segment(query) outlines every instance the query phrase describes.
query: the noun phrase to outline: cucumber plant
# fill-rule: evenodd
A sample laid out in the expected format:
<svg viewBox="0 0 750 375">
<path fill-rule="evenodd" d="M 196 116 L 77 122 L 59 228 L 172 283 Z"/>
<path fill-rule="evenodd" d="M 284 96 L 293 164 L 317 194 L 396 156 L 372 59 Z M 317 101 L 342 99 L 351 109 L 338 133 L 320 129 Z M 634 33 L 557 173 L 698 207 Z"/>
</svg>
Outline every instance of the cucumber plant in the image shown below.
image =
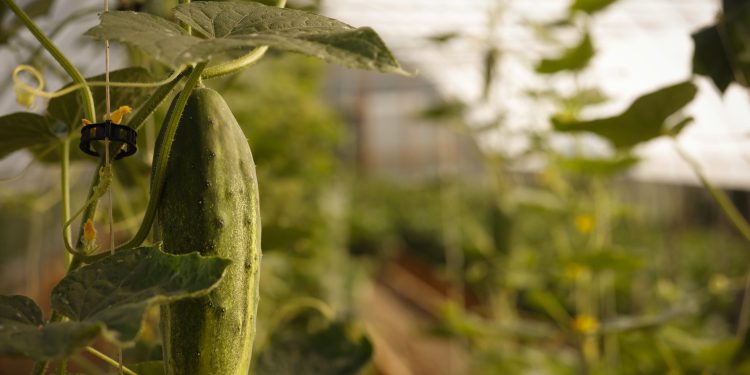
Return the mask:
<svg viewBox="0 0 750 375">
<path fill-rule="evenodd" d="M 50 360 L 59 361 L 61 373 L 66 371 L 66 359 L 82 349 L 93 351 L 88 345 L 98 336 L 119 346 L 131 346 L 139 335 L 147 307 L 161 304 L 164 363 L 156 367 L 173 374 L 246 374 L 249 370 L 258 301 L 258 278 L 261 257 L 259 201 L 254 163 L 248 143 L 220 93 L 204 87 L 202 81 L 235 73 L 257 62 L 269 47 L 310 55 L 347 67 L 407 75 L 380 38 L 370 27 L 356 28 L 330 18 L 303 11 L 252 3 L 198 2 L 180 4 L 173 10 L 178 23 L 146 13 L 117 11 L 102 13 L 100 23 L 85 34 L 96 39 L 117 41 L 139 49 L 168 68 L 172 75 L 157 84 L 149 84 L 146 71 L 131 68 L 112 73 L 112 103 L 133 105 L 138 111 L 124 124 L 136 130 L 179 86 L 156 141 L 148 203 L 140 227 L 130 240 L 103 253 L 94 253 L 97 247 L 91 223 L 101 196 L 111 181 L 111 161 L 103 156 L 93 178 L 86 202 L 75 215 L 70 215 L 69 181 L 70 143 L 78 134 L 82 120 L 97 122 L 96 112 L 104 107 L 98 78 L 87 80 L 13 0 L 2 0 L 73 80 L 73 93 L 53 96 L 44 115 L 24 111 L 0 117 L 0 157 L 25 148 L 40 156 L 58 151 L 61 171 L 63 238 L 68 254 L 68 272 L 52 292 L 52 315 L 44 322 L 40 308 L 26 296 L 0 296 L 0 355 L 21 355 L 37 360 L 33 373 L 44 374 Z M 71 244 L 70 223 L 80 217 L 79 239 Z M 27 97 L 43 93 L 23 86 L 17 91 Z M 113 142 L 102 154 L 116 155 L 120 144 Z M 157 218 L 155 237 L 164 241 L 147 241 Z M 63 132 L 55 127 L 64 123 Z"/>
</svg>

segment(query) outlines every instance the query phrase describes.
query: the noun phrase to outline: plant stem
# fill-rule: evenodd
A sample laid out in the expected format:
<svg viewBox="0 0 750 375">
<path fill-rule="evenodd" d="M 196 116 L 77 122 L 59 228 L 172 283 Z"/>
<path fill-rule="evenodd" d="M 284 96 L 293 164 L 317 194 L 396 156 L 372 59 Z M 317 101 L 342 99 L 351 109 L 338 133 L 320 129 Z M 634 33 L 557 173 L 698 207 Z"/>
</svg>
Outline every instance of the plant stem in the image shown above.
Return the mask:
<svg viewBox="0 0 750 375">
<path fill-rule="evenodd" d="M 32 367 L 31 375 L 43 375 L 46 371 L 48 367 L 49 363 L 48 361 L 37 361 L 39 362 L 35 362 L 33 369 Z"/>
<path fill-rule="evenodd" d="M 160 86 L 147 100 L 135 114 L 131 117 L 127 124 L 130 127 L 138 131 L 141 129 L 146 120 L 161 104 L 168 96 L 181 80 L 187 71 L 183 71 L 172 80 L 165 84 Z"/>
<path fill-rule="evenodd" d="M 249 53 L 241 57 L 207 68 L 202 76 L 203 79 L 210 79 L 234 73 L 259 61 L 264 55 L 268 49 L 268 46 L 261 46 L 254 49 Z"/>
<path fill-rule="evenodd" d="M 67 373 L 67 360 L 65 359 L 62 360 L 61 359 L 58 365 L 58 374 L 61 375 L 66 375 Z"/>
<path fill-rule="evenodd" d="M 746 241 L 750 242 L 750 225 L 724 192 L 712 184 L 706 177 L 697 161 L 685 152 L 676 141 L 673 141 L 674 148 L 680 156 L 691 168 L 701 183 L 731 222 L 743 237 Z M 738 319 L 737 337 L 743 337 L 748 328 L 749 322 L 748 310 L 750 307 L 750 272 L 746 276 L 745 290 L 743 294 L 741 306 Z"/>
<path fill-rule="evenodd" d="M 186 23 L 183 23 L 183 27 L 186 32 L 188 35 L 192 35 L 192 29 L 190 25 Z M 178 3 L 181 4 L 188 4 L 192 1 L 188 0 L 179 0 Z"/>
<path fill-rule="evenodd" d="M 62 222 L 67 223 L 70 218 L 70 196 L 69 173 L 70 141 L 67 137 L 62 140 L 61 175 L 62 209 Z M 74 250 L 71 246 L 71 231 L 68 225 L 63 224 L 63 241 L 65 246 L 68 250 L 65 254 L 66 266 L 70 266 L 72 259 L 72 251 Z"/>
<path fill-rule="evenodd" d="M 93 96 L 83 76 L 79 71 L 54 44 L 36 25 L 26 13 L 21 8 L 17 6 L 13 0 L 3 0 L 7 6 L 11 9 L 26 27 L 61 66 L 72 79 L 75 82 L 81 85 L 81 93 L 84 110 L 84 116 L 88 119 L 94 122 L 96 121 L 96 116 Z"/>
<path fill-rule="evenodd" d="M 750 225 L 731 201 L 728 196 L 709 181 L 704 174 L 702 168 L 695 159 L 694 159 L 683 150 L 676 141 L 673 143 L 675 149 L 682 159 L 690 166 L 694 173 L 701 183 L 731 222 L 743 237 L 746 241 L 750 242 Z"/>
<path fill-rule="evenodd" d="M 110 357 L 92 347 L 88 346 L 84 349 L 91 354 L 117 369 L 121 368 L 125 374 L 132 375 L 137 375 L 136 373 Z"/>
</svg>

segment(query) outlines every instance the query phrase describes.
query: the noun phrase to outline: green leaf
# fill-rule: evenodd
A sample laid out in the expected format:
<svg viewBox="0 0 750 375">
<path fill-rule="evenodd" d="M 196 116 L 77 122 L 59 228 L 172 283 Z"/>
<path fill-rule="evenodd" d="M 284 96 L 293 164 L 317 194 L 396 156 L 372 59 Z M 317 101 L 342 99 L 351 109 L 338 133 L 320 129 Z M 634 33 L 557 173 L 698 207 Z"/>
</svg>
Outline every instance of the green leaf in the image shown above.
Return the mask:
<svg viewBox="0 0 750 375">
<path fill-rule="evenodd" d="M 717 26 L 711 26 L 702 29 L 696 32 L 691 35 L 694 45 L 694 49 L 692 61 L 693 67 L 693 73 L 710 77 L 716 87 L 723 93 L 734 79 L 734 74 L 732 65 L 723 46 Z"/>
<path fill-rule="evenodd" d="M 431 35 L 427 37 L 427 41 L 428 40 L 436 44 L 443 44 L 453 40 L 462 36 L 460 32 L 453 31 L 450 32 L 444 32 Z"/>
<path fill-rule="evenodd" d="M 101 23 L 87 31 L 86 35 L 102 40 L 106 39 L 120 41 L 138 47 L 157 60 L 174 68 L 210 59 L 211 55 L 222 50 L 218 47 L 212 51 L 204 50 L 202 55 L 192 53 L 203 41 L 199 38 L 188 35 L 180 26 L 163 18 L 145 13 L 126 11 L 113 11 L 101 14 Z"/>
<path fill-rule="evenodd" d="M 116 40 L 139 47 L 158 60 L 172 67 L 176 67 L 208 60 L 215 56 L 263 45 L 314 56 L 330 62 L 349 67 L 395 73 L 406 74 L 377 34 L 370 27 L 354 28 L 341 22 L 322 16 L 298 10 L 277 8 L 254 3 L 216 2 L 194 2 L 177 6 L 175 16 L 208 39 L 187 35 L 178 25 L 148 14 L 129 12 L 110 12 L 102 15 L 100 24 L 85 33 L 96 38 Z"/>
<path fill-rule="evenodd" d="M 0 159 L 15 151 L 29 147 L 49 145 L 60 141 L 51 130 L 52 124 L 48 118 L 33 113 L 25 112 L 19 112 L 0 117 Z"/>
<path fill-rule="evenodd" d="M 589 34 L 587 32 L 576 46 L 565 50 L 559 57 L 544 59 L 538 63 L 535 69 L 538 73 L 547 74 L 551 74 L 563 71 L 579 71 L 583 69 L 587 66 L 594 55 L 595 51 Z"/>
<path fill-rule="evenodd" d="M 750 21 L 750 3 L 743 1 L 723 1 L 723 16 L 719 17 L 717 23 L 702 29 L 692 34 L 694 46 L 693 63 L 693 73 L 710 77 L 719 91 L 724 92 L 731 82 L 736 82 L 746 87 L 750 84 L 744 79 L 737 80 L 738 76 L 750 76 Z"/>
<path fill-rule="evenodd" d="M 454 100 L 446 101 L 440 102 L 425 109 L 418 114 L 422 118 L 432 120 L 450 120 L 461 119 L 461 118 L 466 110 L 466 105 L 462 102 Z"/>
<path fill-rule="evenodd" d="M 587 121 L 567 121 L 557 118 L 552 118 L 553 125 L 556 130 L 564 132 L 590 132 L 605 138 L 617 148 L 627 148 L 655 138 L 665 134 L 665 122 L 669 117 L 692 101 L 698 91 L 696 87 L 690 80 L 678 84 L 666 87 L 642 96 L 634 101 L 625 112 L 617 116 Z"/>
<path fill-rule="evenodd" d="M 70 128 L 75 129 L 79 127 L 83 118 L 83 109 L 79 92 L 74 91 L 64 95 L 50 100 L 47 109 L 48 116 L 59 120 Z M 151 87 L 142 88 L 111 86 L 110 93 L 111 111 L 115 110 L 120 106 L 127 105 L 135 109 L 145 100 L 155 88 Z M 110 82 L 139 82 L 143 83 L 152 82 L 156 79 L 146 70 L 142 68 L 128 68 L 110 72 Z M 106 112 L 105 91 L 104 85 L 91 87 L 97 114 L 102 118 Z M 103 82 L 105 78 L 104 74 L 87 78 L 87 81 Z"/>
<path fill-rule="evenodd" d="M 99 324 L 95 323 L 61 322 L 43 326 L 42 314 L 38 306 L 30 299 L 24 296 L 0 296 L 0 355 L 20 355 L 30 357 L 36 360 L 47 360 L 64 358 L 69 356 L 79 349 L 85 346 L 98 335 L 100 328 Z"/>
<path fill-rule="evenodd" d="M 694 121 L 694 119 L 691 115 L 681 120 L 676 124 L 667 129 L 665 133 L 671 137 L 677 137 L 682 131 L 688 125 Z"/>
<path fill-rule="evenodd" d="M 259 375 L 306 375 L 327 374 L 350 375 L 358 374 L 363 367 L 369 362 L 372 355 L 373 348 L 368 338 L 362 333 L 357 331 L 353 325 L 340 322 L 334 322 L 327 327 L 308 334 L 291 329 L 280 330 L 273 334 L 269 346 L 260 353 L 255 373 Z"/>
<path fill-rule="evenodd" d="M 569 8 L 570 12 L 581 11 L 590 14 L 600 11 L 604 9 L 617 1 L 618 0 L 574 0 Z"/>
<path fill-rule="evenodd" d="M 221 39 L 240 40 L 252 46 L 267 45 L 276 48 L 312 55 L 327 61 L 349 67 L 396 73 L 405 73 L 378 35 L 370 27 L 355 28 L 339 21 L 326 17 L 303 11 L 267 6 L 255 3 L 199 2 L 179 5 L 175 11 L 175 16 L 209 39 Z"/>
<path fill-rule="evenodd" d="M 204 257 L 195 252 L 185 255 L 172 255 L 163 253 L 158 246 L 152 246 L 123 251 L 69 273 L 52 291 L 52 305 L 55 310 L 75 321 L 86 322 L 102 322 L 105 327 L 105 336 L 112 341 L 122 344 L 131 344 L 139 334 L 144 313 L 149 306 L 156 303 L 172 302 L 184 298 L 201 296 L 206 294 L 217 285 L 230 261 L 216 257 Z"/>
<path fill-rule="evenodd" d="M 573 172 L 598 175 L 605 175 L 624 171 L 638 163 L 640 159 L 630 155 L 629 155 L 612 158 L 602 158 L 598 159 L 586 158 L 569 158 L 560 160 L 560 166 L 565 169 Z"/>
</svg>

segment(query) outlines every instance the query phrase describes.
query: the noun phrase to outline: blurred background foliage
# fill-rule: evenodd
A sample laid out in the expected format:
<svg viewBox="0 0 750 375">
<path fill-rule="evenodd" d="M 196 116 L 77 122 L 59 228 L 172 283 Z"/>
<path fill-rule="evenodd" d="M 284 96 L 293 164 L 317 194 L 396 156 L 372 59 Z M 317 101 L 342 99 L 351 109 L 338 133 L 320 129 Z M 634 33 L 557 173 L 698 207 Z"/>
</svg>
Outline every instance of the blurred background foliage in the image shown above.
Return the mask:
<svg viewBox="0 0 750 375">
<path fill-rule="evenodd" d="M 378 168 L 367 155 L 363 113 L 369 89 L 389 79 L 382 75 L 345 73 L 303 56 L 271 53 L 256 66 L 238 75 L 206 82 L 224 95 L 253 148 L 260 185 L 264 251 L 256 367 L 257 374 L 750 374 L 748 245 L 705 188 L 654 184 L 629 180 L 625 172 L 640 161 L 632 147 L 652 139 L 677 136 L 691 119 L 678 114 L 697 92 L 691 80 L 645 94 L 618 116 L 583 119 L 582 110 L 608 100 L 596 87 L 578 86 L 571 94 L 550 89 L 528 92 L 529 97 L 556 110 L 547 130 L 524 132 L 529 146 L 521 153 L 481 146 L 486 133 L 506 131 L 503 116 L 479 127 L 464 120 L 475 103 L 436 98 L 407 112 L 404 127 L 418 127 L 436 141 L 428 146 L 432 161 L 428 174 L 406 168 L 400 175 Z M 2 292 L 31 294 L 45 309 L 47 290 L 63 275 L 56 167 L 27 157 L 31 165 L 25 172 L 0 184 L 0 255 Z M 732 81 L 740 83 L 730 61 L 745 48 L 747 2 L 725 1 L 725 17 L 695 35 L 694 73 L 709 76 L 721 91 Z M 537 27 L 549 34 L 572 32 L 579 35 L 571 45 L 553 41 L 559 53 L 541 57 L 535 66 L 537 74 L 577 79 L 596 54 L 596 38 L 587 21 L 615 0 L 574 0 L 564 20 Z M 153 137 L 164 114 L 163 108 L 145 130 L 138 156 L 117 163 L 113 188 L 117 238 L 126 240 L 137 227 L 146 202 Z M 139 345 L 125 352 L 127 363 L 159 359 L 157 312 L 153 312 Z M 495 68 L 503 47 L 486 42 L 481 101 L 491 100 L 498 77 Z M 168 1 L 120 2 L 120 8 L 162 12 L 171 6 Z M 75 157 L 74 171 L 80 191 L 94 168 L 91 160 Z M 609 142 L 606 155 L 590 156 L 583 133 Z M 738 48 L 717 52 L 716 34 L 728 27 Z M 18 25 L 5 19 L 0 30 L 0 42 L 10 41 Z M 563 136 L 574 144 L 573 152 L 560 152 L 552 143 Z M 135 51 L 130 51 L 133 64 L 161 70 Z M 741 208 L 747 192 L 722 193 Z M 1 359 L 0 368 L 20 369 L 28 363 Z M 72 361 L 84 369 L 95 360 L 82 354 Z M 434 44 L 462 36 L 458 32 L 433 37 Z M 318 2 L 289 2 L 291 6 L 312 10 Z M 402 141 L 416 148 L 425 139 L 407 138 Z M 51 2 L 37 1 L 39 17 Z M 343 80 L 356 89 L 339 93 Z M 74 205 L 84 202 L 81 191 L 74 196 Z M 369 110 L 389 111 L 383 105 Z"/>
</svg>

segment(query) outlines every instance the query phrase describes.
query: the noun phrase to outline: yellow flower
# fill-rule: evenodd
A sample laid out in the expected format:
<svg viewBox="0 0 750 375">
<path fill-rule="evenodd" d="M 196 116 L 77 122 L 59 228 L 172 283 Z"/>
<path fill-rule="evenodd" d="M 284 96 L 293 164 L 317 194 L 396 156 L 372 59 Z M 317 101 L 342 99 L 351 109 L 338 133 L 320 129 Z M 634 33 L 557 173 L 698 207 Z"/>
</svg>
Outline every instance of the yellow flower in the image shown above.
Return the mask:
<svg viewBox="0 0 750 375">
<path fill-rule="evenodd" d="M 720 294 L 726 292 L 731 286 L 731 280 L 726 276 L 722 274 L 716 274 L 710 279 L 709 284 L 709 291 L 714 294 Z"/>
<path fill-rule="evenodd" d="M 578 281 L 585 281 L 590 280 L 591 276 L 591 270 L 587 266 L 575 263 L 570 263 L 565 266 L 565 276 L 570 279 Z"/>
<path fill-rule="evenodd" d="M 113 124 L 120 124 L 125 114 L 131 113 L 132 109 L 132 108 L 128 106 L 121 106 L 115 111 L 111 113 L 110 118 Z"/>
<path fill-rule="evenodd" d="M 585 314 L 577 315 L 573 320 L 571 324 L 573 330 L 579 333 L 586 334 L 592 334 L 596 332 L 599 328 L 599 321 L 595 317 Z"/>
<path fill-rule="evenodd" d="M 595 224 L 594 219 L 591 214 L 580 214 L 575 217 L 574 225 L 576 229 L 581 233 L 585 234 L 591 232 Z"/>
<path fill-rule="evenodd" d="M 84 239 L 87 243 L 91 243 L 96 240 L 97 234 L 97 232 L 93 222 L 92 219 L 89 219 L 85 222 L 84 227 Z"/>
</svg>

